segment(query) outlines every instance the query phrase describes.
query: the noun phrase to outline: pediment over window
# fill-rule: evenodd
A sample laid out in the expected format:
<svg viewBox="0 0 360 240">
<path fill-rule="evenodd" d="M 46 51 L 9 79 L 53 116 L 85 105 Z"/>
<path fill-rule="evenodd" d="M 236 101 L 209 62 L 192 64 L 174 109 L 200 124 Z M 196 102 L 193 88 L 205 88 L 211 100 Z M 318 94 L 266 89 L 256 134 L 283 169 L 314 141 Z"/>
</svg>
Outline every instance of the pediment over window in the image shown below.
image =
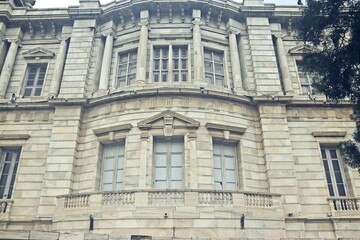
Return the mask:
<svg viewBox="0 0 360 240">
<path fill-rule="evenodd" d="M 167 111 L 162 112 L 142 121 L 137 124 L 139 128 L 143 130 L 156 129 L 164 129 L 164 135 L 167 136 L 172 136 L 174 129 L 189 129 L 194 130 L 198 128 L 200 124 L 199 122 L 195 120 L 170 110 L 165 110 Z"/>
<path fill-rule="evenodd" d="M 302 44 L 303 45 L 299 45 L 290 49 L 288 50 L 290 51 L 288 51 L 290 55 L 303 55 L 303 54 L 311 51 L 311 46 Z"/>
<path fill-rule="evenodd" d="M 32 49 L 27 51 L 22 54 L 25 59 L 46 59 L 53 58 L 55 55 L 55 53 L 49 50 L 39 47 Z"/>
</svg>

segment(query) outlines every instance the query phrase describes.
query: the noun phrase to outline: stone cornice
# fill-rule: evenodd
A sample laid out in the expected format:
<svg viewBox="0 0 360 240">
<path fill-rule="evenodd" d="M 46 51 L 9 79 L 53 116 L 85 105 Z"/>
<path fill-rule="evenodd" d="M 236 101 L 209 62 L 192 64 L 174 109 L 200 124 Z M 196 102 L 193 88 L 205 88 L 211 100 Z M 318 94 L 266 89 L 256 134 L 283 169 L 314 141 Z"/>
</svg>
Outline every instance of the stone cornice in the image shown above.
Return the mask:
<svg viewBox="0 0 360 240">
<path fill-rule="evenodd" d="M 347 133 L 346 131 L 314 131 L 310 134 L 312 134 L 312 136 L 317 137 L 345 137 Z"/>
<path fill-rule="evenodd" d="M 0 140 L 26 140 L 30 138 L 30 135 L 28 134 L 0 134 Z"/>
<path fill-rule="evenodd" d="M 205 127 L 210 130 L 227 131 L 228 131 L 239 134 L 244 134 L 246 130 L 246 128 L 239 127 L 226 125 L 211 123 L 209 122 L 205 124 Z"/>
<path fill-rule="evenodd" d="M 110 132 L 128 131 L 130 131 L 131 130 L 133 126 L 130 124 L 121 124 L 123 125 L 119 125 L 107 127 L 95 129 L 93 131 L 96 136 L 102 135 L 104 134 L 108 134 Z"/>
</svg>

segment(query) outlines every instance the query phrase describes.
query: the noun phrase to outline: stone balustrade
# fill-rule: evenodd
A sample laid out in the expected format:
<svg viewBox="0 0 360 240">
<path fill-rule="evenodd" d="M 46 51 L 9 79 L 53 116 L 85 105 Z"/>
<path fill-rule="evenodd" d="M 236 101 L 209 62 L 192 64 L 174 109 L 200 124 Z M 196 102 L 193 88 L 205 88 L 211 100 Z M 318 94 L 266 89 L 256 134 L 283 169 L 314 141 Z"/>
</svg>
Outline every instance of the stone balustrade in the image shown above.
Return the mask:
<svg viewBox="0 0 360 240">
<path fill-rule="evenodd" d="M 58 198 L 58 208 L 60 207 L 66 209 L 82 208 L 98 206 L 116 206 L 137 205 L 138 200 L 141 200 L 142 205 L 149 206 L 173 206 L 184 205 L 187 200 L 185 199 L 192 199 L 191 201 L 192 205 L 199 206 L 232 206 L 235 200 L 245 207 L 276 208 L 274 198 L 275 198 L 278 206 L 280 203 L 280 196 L 278 195 L 265 193 L 255 193 L 235 191 L 217 190 L 138 190 L 136 191 L 124 191 L 104 192 L 84 194 L 67 195 L 59 196 Z M 350 203 L 346 201 L 346 205 L 347 203 L 350 209 Z M 354 203 L 357 209 L 357 203 Z M 59 206 L 61 203 L 63 207 Z"/>
<path fill-rule="evenodd" d="M 330 197 L 329 199 L 328 197 L 329 204 L 332 211 L 333 212 L 339 213 L 344 212 L 359 212 L 360 210 L 360 198 L 342 197 Z"/>
</svg>

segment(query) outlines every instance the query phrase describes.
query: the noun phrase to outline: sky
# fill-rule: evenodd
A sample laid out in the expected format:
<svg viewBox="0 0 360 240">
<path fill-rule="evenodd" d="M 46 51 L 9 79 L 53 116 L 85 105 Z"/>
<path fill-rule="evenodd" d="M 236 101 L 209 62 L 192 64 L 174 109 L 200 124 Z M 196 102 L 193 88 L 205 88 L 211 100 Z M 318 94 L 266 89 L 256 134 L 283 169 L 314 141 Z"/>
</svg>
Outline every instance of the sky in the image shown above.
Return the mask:
<svg viewBox="0 0 360 240">
<path fill-rule="evenodd" d="M 35 8 L 55 8 L 66 7 L 70 5 L 79 5 L 79 1 L 77 0 L 36 0 Z M 298 0 L 264 0 L 265 3 L 267 3 L 284 4 L 289 5 L 296 5 L 297 1 Z M 102 4 L 107 3 L 114 1 L 115 0 L 100 0 L 100 1 Z"/>
</svg>

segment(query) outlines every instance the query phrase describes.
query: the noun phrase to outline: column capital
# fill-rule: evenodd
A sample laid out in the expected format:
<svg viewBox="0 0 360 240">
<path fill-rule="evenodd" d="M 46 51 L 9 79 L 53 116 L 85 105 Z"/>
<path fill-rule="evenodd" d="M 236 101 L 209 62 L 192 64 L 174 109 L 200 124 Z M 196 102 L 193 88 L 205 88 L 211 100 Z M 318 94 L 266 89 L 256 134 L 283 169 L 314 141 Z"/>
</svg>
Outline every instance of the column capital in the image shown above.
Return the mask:
<svg viewBox="0 0 360 240">
<path fill-rule="evenodd" d="M 147 26 L 149 23 L 149 11 L 147 10 L 143 10 L 145 11 L 141 11 L 140 14 L 140 19 L 139 26 Z"/>
<path fill-rule="evenodd" d="M 202 25 L 201 16 L 201 10 L 194 9 L 192 13 L 192 17 L 193 17 L 192 23 L 195 25 Z"/>
<path fill-rule="evenodd" d="M 236 35 L 241 35 L 241 30 L 234 27 L 229 27 L 227 30 L 227 35 L 235 34 Z"/>
</svg>

